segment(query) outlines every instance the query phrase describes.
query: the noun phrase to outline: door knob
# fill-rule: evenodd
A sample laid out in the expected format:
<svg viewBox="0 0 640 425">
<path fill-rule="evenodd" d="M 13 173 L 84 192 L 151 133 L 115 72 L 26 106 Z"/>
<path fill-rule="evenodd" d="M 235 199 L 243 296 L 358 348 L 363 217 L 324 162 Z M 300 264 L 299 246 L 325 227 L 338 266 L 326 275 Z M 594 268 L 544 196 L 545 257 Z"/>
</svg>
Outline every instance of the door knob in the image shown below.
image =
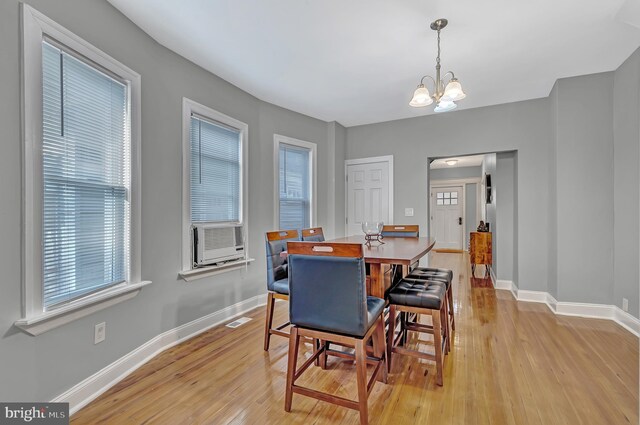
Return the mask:
<svg viewBox="0 0 640 425">
<path fill-rule="evenodd" d="M 462 225 L 462 217 L 458 217 L 460 218 L 458 219 L 459 225 Z"/>
</svg>

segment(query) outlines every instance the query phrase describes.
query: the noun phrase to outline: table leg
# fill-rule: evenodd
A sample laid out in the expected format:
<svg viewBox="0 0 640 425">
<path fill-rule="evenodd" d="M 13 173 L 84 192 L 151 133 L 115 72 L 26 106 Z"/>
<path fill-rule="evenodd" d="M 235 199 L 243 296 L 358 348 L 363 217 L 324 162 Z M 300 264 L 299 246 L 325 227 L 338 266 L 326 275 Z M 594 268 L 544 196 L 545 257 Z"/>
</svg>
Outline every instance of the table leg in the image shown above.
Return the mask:
<svg viewBox="0 0 640 425">
<path fill-rule="evenodd" d="M 381 264 L 377 263 L 370 263 L 370 284 L 371 292 L 369 295 L 380 298 L 384 299 L 384 276 L 383 276 Z"/>
</svg>

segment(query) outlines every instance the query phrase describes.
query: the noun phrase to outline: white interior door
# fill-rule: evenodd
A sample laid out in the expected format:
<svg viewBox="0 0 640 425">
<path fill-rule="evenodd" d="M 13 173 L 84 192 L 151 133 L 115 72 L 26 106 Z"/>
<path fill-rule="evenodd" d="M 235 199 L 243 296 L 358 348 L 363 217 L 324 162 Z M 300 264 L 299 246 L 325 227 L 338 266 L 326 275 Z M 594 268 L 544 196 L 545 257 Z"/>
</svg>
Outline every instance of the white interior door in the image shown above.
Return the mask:
<svg viewBox="0 0 640 425">
<path fill-rule="evenodd" d="M 355 235 L 362 234 L 362 221 L 381 221 L 388 224 L 392 215 L 390 211 L 390 165 L 388 161 L 364 163 L 360 162 L 355 164 L 347 164 L 346 168 L 347 176 L 347 235 Z"/>
<path fill-rule="evenodd" d="M 463 231 L 464 227 L 463 218 L 463 195 L 462 186 L 454 186 L 450 187 L 433 187 L 431 191 L 431 223 L 432 235 L 436 240 L 435 248 L 458 249 L 462 249 Z"/>
</svg>

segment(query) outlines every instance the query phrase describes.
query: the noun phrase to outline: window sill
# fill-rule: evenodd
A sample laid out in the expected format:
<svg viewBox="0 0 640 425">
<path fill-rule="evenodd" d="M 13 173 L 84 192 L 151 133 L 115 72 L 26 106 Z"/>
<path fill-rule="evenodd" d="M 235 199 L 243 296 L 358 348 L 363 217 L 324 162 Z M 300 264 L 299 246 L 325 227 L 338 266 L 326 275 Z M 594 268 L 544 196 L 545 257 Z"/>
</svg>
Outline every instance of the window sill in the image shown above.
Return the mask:
<svg viewBox="0 0 640 425">
<path fill-rule="evenodd" d="M 51 311 L 44 312 L 38 315 L 24 318 L 16 321 L 14 325 L 32 336 L 36 336 L 55 328 L 93 313 L 132 298 L 136 296 L 144 286 L 151 284 L 151 281 L 142 281 L 142 282 L 114 287 L 99 293 L 93 296 L 78 300 Z"/>
<path fill-rule="evenodd" d="M 256 259 L 250 258 L 242 260 L 230 262 L 222 265 L 215 265 L 209 266 L 188 270 L 184 270 L 178 273 L 178 276 L 182 279 L 188 282 L 222 273 L 241 268 L 254 261 Z"/>
</svg>

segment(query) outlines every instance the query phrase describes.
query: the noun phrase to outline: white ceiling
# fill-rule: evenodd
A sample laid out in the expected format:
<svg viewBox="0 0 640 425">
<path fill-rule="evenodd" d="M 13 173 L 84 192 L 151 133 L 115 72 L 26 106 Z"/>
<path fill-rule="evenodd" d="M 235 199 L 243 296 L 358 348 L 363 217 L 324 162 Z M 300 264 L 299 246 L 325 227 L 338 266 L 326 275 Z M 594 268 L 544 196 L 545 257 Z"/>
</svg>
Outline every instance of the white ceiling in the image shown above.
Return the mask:
<svg viewBox="0 0 640 425">
<path fill-rule="evenodd" d="M 447 168 L 470 167 L 477 166 L 481 166 L 484 159 L 484 155 L 470 155 L 464 156 L 437 159 L 431 162 L 430 167 L 432 169 Z M 455 160 L 458 162 L 453 166 L 446 164 L 446 160 Z"/>
<path fill-rule="evenodd" d="M 640 13 L 640 8 L 634 6 L 639 0 L 620 0 L 540 0 L 527 2 L 508 0 L 433 0 L 428 2 L 413 0 L 282 0 L 276 1 L 254 0 L 108 0 L 117 8 L 160 43 L 262 100 L 327 121 L 335 120 L 346 126 L 385 121 L 433 113 L 433 106 L 416 110 L 407 105 L 422 74 L 434 74 L 436 50 L 436 33 L 429 29 L 429 22 L 441 17 L 449 19 L 449 26 L 442 31 L 442 68 L 455 72 L 468 96 L 460 102 L 458 110 L 547 96 L 557 78 L 615 70 L 640 44 L 640 28 L 634 26 L 640 19 L 629 14 Z"/>
</svg>

